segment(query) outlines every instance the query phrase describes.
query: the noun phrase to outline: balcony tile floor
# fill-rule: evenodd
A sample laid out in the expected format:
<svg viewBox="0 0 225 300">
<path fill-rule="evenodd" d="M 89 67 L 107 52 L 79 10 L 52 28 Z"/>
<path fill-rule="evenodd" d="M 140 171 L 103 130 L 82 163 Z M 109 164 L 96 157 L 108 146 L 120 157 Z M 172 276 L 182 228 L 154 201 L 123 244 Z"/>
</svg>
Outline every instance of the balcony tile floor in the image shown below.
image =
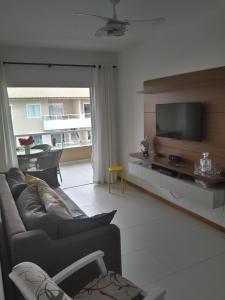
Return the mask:
<svg viewBox="0 0 225 300">
<path fill-rule="evenodd" d="M 66 188 L 83 185 L 85 184 L 89 184 L 93 182 L 93 172 L 91 164 L 89 160 L 85 160 L 83 161 L 77 161 L 68 163 L 60 164 L 60 168 L 62 176 L 62 182 L 60 182 L 62 188 Z"/>
<path fill-rule="evenodd" d="M 86 161 L 82 167 L 82 163 L 63 168 L 63 187 L 66 187 L 65 191 L 89 216 L 114 209 L 118 209 L 113 222 L 121 228 L 122 259 L 123 275 L 132 280 L 150 293 L 146 300 L 151 300 L 151 292 L 160 287 L 167 290 L 166 300 L 220 300 L 225 299 L 225 287 L 224 283 L 225 273 L 225 235 L 177 210 L 166 205 L 153 197 L 143 193 L 128 185 L 126 191 L 123 195 L 117 186 L 109 195 L 107 186 L 90 184 L 72 187 L 75 179 L 81 177 L 77 182 L 80 183 L 85 182 L 84 177 L 89 181 L 92 175 Z"/>
</svg>

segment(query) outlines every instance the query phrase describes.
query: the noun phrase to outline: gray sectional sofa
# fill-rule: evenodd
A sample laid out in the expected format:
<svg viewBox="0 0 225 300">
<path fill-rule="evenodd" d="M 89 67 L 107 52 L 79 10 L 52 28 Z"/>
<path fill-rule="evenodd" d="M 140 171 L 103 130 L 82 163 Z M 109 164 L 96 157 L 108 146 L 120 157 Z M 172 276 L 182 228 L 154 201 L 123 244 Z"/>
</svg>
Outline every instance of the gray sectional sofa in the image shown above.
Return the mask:
<svg viewBox="0 0 225 300">
<path fill-rule="evenodd" d="M 7 300 L 16 299 L 22 299 L 11 283 L 8 279 L 8 274 L 13 266 L 23 261 L 29 261 L 34 262 L 41 266 L 49 275 L 53 275 L 73 262 L 90 253 L 97 250 L 102 250 L 105 254 L 104 259 L 108 269 L 121 273 L 121 259 L 120 236 L 120 230 L 115 224 L 109 224 L 101 225 L 73 234 L 52 238 L 43 228 L 29 229 L 21 217 L 21 206 L 19 213 L 17 203 L 14 198 L 11 191 L 5 174 L 0 174 L 0 247 L 1 261 L 3 272 L 3 278 Z M 81 270 L 62 284 L 62 286 L 69 295 L 79 290 L 97 274 L 97 268 L 94 264 Z M 75 203 L 59 188 L 54 189 L 60 194 L 66 204 L 75 215 L 83 215 L 83 213 Z"/>
</svg>

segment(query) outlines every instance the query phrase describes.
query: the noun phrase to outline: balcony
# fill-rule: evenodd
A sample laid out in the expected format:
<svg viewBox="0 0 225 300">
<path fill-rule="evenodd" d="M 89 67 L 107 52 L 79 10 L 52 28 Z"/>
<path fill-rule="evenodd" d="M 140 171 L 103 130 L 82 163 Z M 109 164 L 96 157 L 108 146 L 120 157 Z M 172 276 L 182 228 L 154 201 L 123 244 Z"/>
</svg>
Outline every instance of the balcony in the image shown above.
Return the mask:
<svg viewBox="0 0 225 300">
<path fill-rule="evenodd" d="M 35 145 L 42 144 L 47 144 L 51 145 L 55 149 L 63 149 L 63 153 L 61 158 L 61 162 L 73 161 L 86 159 L 90 159 L 92 150 L 91 130 L 83 129 L 75 129 L 71 130 L 52 130 L 47 132 L 43 132 L 35 133 L 34 132 L 21 134 L 15 134 L 15 143 L 18 151 L 23 150 L 23 147 L 21 147 L 18 140 L 21 137 L 28 138 L 31 134 L 35 142 L 34 146 Z"/>
<path fill-rule="evenodd" d="M 85 114 L 75 114 L 55 115 L 47 115 L 43 116 L 43 124 L 44 130 L 57 130 L 75 128 L 81 128 L 79 129 L 86 128 L 91 128 L 91 114 L 87 113 Z"/>
</svg>

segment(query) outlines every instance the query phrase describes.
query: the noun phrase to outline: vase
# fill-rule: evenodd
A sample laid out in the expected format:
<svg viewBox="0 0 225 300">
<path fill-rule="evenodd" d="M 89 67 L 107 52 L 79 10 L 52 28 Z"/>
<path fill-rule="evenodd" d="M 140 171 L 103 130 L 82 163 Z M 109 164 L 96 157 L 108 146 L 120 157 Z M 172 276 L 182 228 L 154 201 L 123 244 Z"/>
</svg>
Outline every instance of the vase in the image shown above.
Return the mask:
<svg viewBox="0 0 225 300">
<path fill-rule="evenodd" d="M 25 145 L 25 154 L 28 155 L 30 154 L 30 145 Z"/>
</svg>

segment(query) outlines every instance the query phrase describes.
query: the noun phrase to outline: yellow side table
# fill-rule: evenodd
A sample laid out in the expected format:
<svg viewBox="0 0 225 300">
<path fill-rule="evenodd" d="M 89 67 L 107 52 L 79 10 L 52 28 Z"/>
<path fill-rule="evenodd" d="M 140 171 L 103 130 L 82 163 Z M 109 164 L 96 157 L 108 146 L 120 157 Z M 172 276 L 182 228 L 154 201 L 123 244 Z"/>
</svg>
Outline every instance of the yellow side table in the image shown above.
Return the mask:
<svg viewBox="0 0 225 300">
<path fill-rule="evenodd" d="M 123 166 L 117 165 L 113 165 L 115 166 L 110 166 L 109 169 L 109 183 L 108 181 L 109 189 L 109 193 L 111 190 L 111 185 L 113 188 L 114 182 L 114 174 L 115 174 L 119 173 L 121 180 L 121 190 L 124 194 L 124 192 L 126 188 L 126 181 L 125 168 Z"/>
</svg>

